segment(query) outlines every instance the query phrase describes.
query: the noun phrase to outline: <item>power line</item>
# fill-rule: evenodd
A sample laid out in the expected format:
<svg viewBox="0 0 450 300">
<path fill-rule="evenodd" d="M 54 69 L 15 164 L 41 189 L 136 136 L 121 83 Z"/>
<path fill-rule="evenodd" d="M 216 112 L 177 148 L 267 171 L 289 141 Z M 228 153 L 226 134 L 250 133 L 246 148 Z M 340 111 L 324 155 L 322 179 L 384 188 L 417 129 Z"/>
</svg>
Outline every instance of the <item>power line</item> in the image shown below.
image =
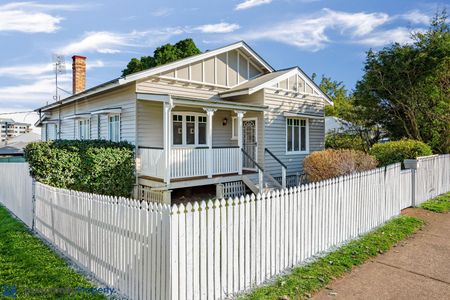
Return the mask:
<svg viewBox="0 0 450 300">
<path fill-rule="evenodd" d="M 33 110 L 29 111 L 25 111 L 13 112 L 8 112 L 0 113 L 0 115 L 10 115 L 15 114 L 30 113 L 36 113 L 36 114 L 38 113 Z"/>
</svg>

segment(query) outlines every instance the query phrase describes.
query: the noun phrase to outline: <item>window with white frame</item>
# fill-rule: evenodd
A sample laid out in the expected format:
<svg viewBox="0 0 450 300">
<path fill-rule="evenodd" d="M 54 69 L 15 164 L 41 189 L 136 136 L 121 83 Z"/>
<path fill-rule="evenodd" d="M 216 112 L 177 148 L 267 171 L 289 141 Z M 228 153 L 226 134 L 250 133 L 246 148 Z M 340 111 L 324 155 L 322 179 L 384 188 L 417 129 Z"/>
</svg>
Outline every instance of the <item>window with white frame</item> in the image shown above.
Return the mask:
<svg viewBox="0 0 450 300">
<path fill-rule="evenodd" d="M 115 114 L 113 115 L 109 115 L 108 118 L 108 136 L 109 140 L 115 142 L 119 142 L 120 140 L 120 116 L 119 114 Z"/>
<path fill-rule="evenodd" d="M 173 138 L 172 143 L 176 146 L 191 146 L 206 145 L 207 143 L 206 135 L 207 127 L 207 118 L 205 115 L 196 113 L 174 113 L 172 117 L 172 134 Z"/>
<path fill-rule="evenodd" d="M 57 138 L 57 124 L 53 123 L 47 123 L 46 125 L 47 141 L 56 140 Z"/>
<path fill-rule="evenodd" d="M 80 119 L 82 120 L 78 120 L 78 139 L 83 140 L 91 139 L 90 138 L 90 120 L 88 119 Z"/>
<path fill-rule="evenodd" d="M 286 121 L 287 130 L 287 134 L 286 147 L 287 153 L 306 153 L 309 151 L 308 142 L 309 144 L 308 137 L 308 119 L 292 118 L 287 118 Z"/>
</svg>

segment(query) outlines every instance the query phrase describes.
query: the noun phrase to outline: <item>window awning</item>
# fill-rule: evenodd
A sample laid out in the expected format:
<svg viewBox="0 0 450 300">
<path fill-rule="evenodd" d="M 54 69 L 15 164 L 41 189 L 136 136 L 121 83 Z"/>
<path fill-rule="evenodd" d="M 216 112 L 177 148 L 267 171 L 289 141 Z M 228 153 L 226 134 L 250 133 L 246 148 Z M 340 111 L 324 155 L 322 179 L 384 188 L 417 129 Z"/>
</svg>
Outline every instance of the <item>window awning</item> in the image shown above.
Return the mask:
<svg viewBox="0 0 450 300">
<path fill-rule="evenodd" d="M 64 117 L 65 120 L 78 119 L 85 119 L 90 118 L 91 114 L 89 113 L 84 113 L 80 114 L 75 114 L 70 116 Z"/>
<path fill-rule="evenodd" d="M 300 113 L 284 112 L 284 116 L 287 117 L 296 117 L 301 118 L 318 119 L 324 119 L 324 116 L 315 115 L 309 114 Z"/>
<path fill-rule="evenodd" d="M 98 110 L 91 112 L 92 115 L 107 114 L 120 114 L 122 110 L 120 107 L 116 107 L 114 108 L 107 108 Z"/>
</svg>

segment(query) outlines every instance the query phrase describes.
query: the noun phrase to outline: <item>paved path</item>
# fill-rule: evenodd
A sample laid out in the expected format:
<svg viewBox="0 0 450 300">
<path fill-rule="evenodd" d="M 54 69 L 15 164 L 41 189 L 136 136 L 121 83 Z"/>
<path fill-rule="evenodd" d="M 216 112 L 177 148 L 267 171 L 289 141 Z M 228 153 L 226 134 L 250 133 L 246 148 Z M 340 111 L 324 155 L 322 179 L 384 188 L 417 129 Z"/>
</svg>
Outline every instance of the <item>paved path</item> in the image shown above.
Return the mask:
<svg viewBox="0 0 450 300">
<path fill-rule="evenodd" d="M 361 266 L 356 268 L 350 273 L 342 278 L 335 281 L 312 298 L 315 299 L 411 299 L 415 300 L 422 299 L 450 299 L 450 214 L 439 214 L 419 209 L 406 209 L 403 214 L 421 218 L 427 222 L 423 230 L 419 231 L 411 237 L 403 241 L 386 253 Z"/>
</svg>

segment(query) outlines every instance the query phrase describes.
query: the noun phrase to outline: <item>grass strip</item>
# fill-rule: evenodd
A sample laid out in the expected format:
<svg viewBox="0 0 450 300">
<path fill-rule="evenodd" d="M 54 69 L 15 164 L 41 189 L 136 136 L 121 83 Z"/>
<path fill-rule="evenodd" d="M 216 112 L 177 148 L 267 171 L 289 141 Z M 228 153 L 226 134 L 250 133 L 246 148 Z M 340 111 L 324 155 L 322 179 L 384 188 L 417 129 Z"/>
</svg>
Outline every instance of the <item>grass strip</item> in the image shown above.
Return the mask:
<svg viewBox="0 0 450 300">
<path fill-rule="evenodd" d="M 439 213 L 445 213 L 450 212 L 450 192 L 443 194 L 427 201 L 421 204 L 420 207 L 427 210 Z"/>
<path fill-rule="evenodd" d="M 62 259 L 40 240 L 31 234 L 24 224 L 13 218 L 7 210 L 2 206 L 0 206 L 0 297 L 24 299 L 58 299 L 62 298 L 69 299 L 106 299 L 103 295 L 86 292 L 80 292 L 78 288 L 94 288 L 95 286 L 82 276 L 69 267 L 67 263 Z"/>
<path fill-rule="evenodd" d="M 370 258 L 386 251 L 398 242 L 417 231 L 424 224 L 422 220 L 407 216 L 399 216 L 373 231 L 363 236 L 357 240 L 352 241 L 333 252 L 309 264 L 299 267 L 294 268 L 290 274 L 278 277 L 274 283 L 255 289 L 250 293 L 242 296 L 240 299 L 252 300 L 257 299 L 302 299 L 311 297 L 311 295 L 327 285 L 333 280 L 351 271 L 352 267 L 363 263 Z"/>
</svg>

